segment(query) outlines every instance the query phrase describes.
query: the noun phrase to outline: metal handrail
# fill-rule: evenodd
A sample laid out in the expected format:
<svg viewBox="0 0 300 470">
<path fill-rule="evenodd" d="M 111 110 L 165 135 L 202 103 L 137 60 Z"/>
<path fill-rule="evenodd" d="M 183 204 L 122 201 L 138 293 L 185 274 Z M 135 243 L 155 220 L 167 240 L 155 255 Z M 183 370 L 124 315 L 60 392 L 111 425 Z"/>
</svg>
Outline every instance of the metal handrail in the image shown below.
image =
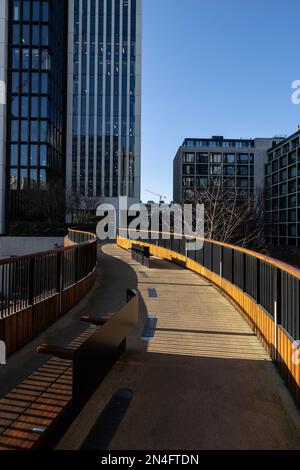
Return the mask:
<svg viewBox="0 0 300 470">
<path fill-rule="evenodd" d="M 239 247 L 239 246 L 217 241 L 201 237 L 180 234 L 175 232 L 166 232 L 152 231 L 139 230 L 140 233 L 146 233 L 158 235 L 162 235 L 177 236 L 185 239 L 194 240 L 198 240 L 220 246 L 229 248 L 239 252 L 247 254 L 272 265 L 300 279 L 300 269 L 278 260 L 267 255 L 250 250 L 246 248 Z M 128 229 L 124 228 L 120 228 L 119 231 L 123 231 L 128 232 Z M 139 240 L 142 242 L 144 240 Z"/>
</svg>

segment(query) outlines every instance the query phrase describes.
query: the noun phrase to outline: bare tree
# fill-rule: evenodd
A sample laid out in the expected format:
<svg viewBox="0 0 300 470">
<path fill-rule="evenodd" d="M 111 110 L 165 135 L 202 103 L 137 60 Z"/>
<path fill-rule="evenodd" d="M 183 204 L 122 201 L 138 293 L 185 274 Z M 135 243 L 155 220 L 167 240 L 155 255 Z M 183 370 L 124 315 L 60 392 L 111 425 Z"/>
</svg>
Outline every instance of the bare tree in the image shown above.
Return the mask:
<svg viewBox="0 0 300 470">
<path fill-rule="evenodd" d="M 204 206 L 205 214 L 205 238 L 211 239 L 225 243 L 233 244 L 248 248 L 253 248 L 257 251 L 263 251 L 266 247 L 264 240 L 264 201 L 263 192 L 259 188 L 251 193 L 248 189 L 244 191 L 240 188 L 224 186 L 221 176 L 210 180 L 210 186 L 204 186 L 195 192 L 194 195 L 185 201 L 186 203 L 201 204 Z"/>
<path fill-rule="evenodd" d="M 91 197 L 87 197 L 83 196 L 80 192 L 68 192 L 66 196 L 66 211 L 69 222 L 87 225 L 96 221 L 96 210 L 100 203 L 99 198 Z"/>
</svg>

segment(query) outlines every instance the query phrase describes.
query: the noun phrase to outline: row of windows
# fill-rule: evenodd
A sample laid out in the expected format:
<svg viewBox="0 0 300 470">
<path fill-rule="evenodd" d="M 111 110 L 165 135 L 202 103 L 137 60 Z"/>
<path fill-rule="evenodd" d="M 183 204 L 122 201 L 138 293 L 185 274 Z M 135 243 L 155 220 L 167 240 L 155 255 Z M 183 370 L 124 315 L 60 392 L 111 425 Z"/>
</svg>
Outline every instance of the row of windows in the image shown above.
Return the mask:
<svg viewBox="0 0 300 470">
<path fill-rule="evenodd" d="M 186 139 L 184 142 L 183 146 L 186 147 L 201 147 L 216 148 L 220 147 L 225 148 L 254 148 L 254 141 L 246 141 L 234 140 L 230 141 L 228 140 L 204 140 L 190 139 Z"/>
<path fill-rule="evenodd" d="M 266 215 L 266 222 L 282 223 L 293 222 L 297 222 L 297 216 L 299 221 L 300 219 L 300 209 L 291 209 L 287 210 L 285 209 L 284 209 L 272 212 L 267 212 Z"/>
<path fill-rule="evenodd" d="M 23 46 L 29 45 L 34 46 L 48 46 L 49 42 L 49 25 L 37 25 L 23 24 L 21 29 L 21 24 L 13 24 L 12 40 L 12 44 L 17 46 L 21 44 Z"/>
<path fill-rule="evenodd" d="M 19 171 L 16 169 L 11 169 L 10 176 L 10 190 L 15 191 L 17 190 L 34 189 L 38 188 L 44 190 L 48 189 L 47 178 L 47 174 L 46 170 L 39 170 L 31 169 L 29 172 L 28 169 L 20 169 Z"/>
<path fill-rule="evenodd" d="M 253 178 L 238 178 L 236 179 L 232 178 L 227 178 L 229 179 L 224 179 L 222 182 L 222 186 L 227 187 L 238 187 L 243 188 L 254 187 L 254 182 Z M 184 177 L 182 182 L 184 187 L 194 187 L 195 185 L 198 187 L 204 186 L 208 186 L 209 184 L 209 178 L 201 177 Z"/>
<path fill-rule="evenodd" d="M 290 179 L 292 179 L 298 176 L 300 176 L 300 165 L 296 166 L 295 164 L 294 166 L 292 166 L 287 169 L 282 170 L 279 172 L 275 173 L 271 176 L 266 177 L 266 187 L 267 187 L 278 184 L 280 182 L 286 181 Z"/>
<path fill-rule="evenodd" d="M 49 80 L 49 76 L 48 72 L 41 72 L 43 73 L 34 72 L 30 73 L 26 72 L 12 72 L 12 93 L 25 93 L 40 94 L 38 93 L 44 94 L 48 93 Z"/>
<path fill-rule="evenodd" d="M 51 134 L 55 133 L 61 134 L 61 131 L 55 127 L 52 123 L 47 124 L 47 121 L 31 120 L 25 119 L 20 121 L 16 120 L 11 121 L 11 141 L 21 141 L 26 142 L 30 139 L 34 141 L 41 139 L 44 140 L 51 137 Z"/>
<path fill-rule="evenodd" d="M 292 180 L 287 183 L 285 183 L 271 187 L 266 189 L 266 199 L 269 199 L 273 197 L 276 197 L 289 194 L 296 192 L 300 190 L 300 179 L 297 183 L 297 180 L 295 179 L 293 180 Z"/>
<path fill-rule="evenodd" d="M 295 150 L 289 153 L 289 154 L 282 157 L 278 160 L 273 161 L 273 162 L 266 165 L 266 175 L 270 175 L 273 172 L 279 171 L 278 170 L 294 164 L 298 161 L 300 161 L 300 149 L 297 151 Z"/>
<path fill-rule="evenodd" d="M 13 69 L 32 69 L 39 70 L 37 69 L 47 70 L 51 70 L 51 57 L 49 53 L 48 49 L 28 48 L 13 48 L 12 53 L 12 65 Z"/>
<path fill-rule="evenodd" d="M 233 153 L 224 153 L 226 154 L 218 153 L 204 153 L 198 152 L 196 153 L 191 152 L 187 153 L 183 153 L 182 159 L 184 163 L 223 163 L 227 164 L 240 163 L 254 163 L 254 154 L 241 153 L 237 154 Z"/>
<path fill-rule="evenodd" d="M 245 200 L 249 198 L 250 197 L 248 196 L 253 194 L 252 190 L 246 189 L 248 190 L 242 189 L 238 189 L 240 190 L 234 191 L 233 195 L 233 199 L 237 197 L 241 200 Z M 195 197 L 195 191 L 199 192 L 198 191 L 202 188 L 200 186 L 199 188 L 193 189 L 190 188 L 186 189 L 183 190 L 183 194 L 182 195 L 184 200 L 193 199 L 191 198 Z"/>
<path fill-rule="evenodd" d="M 34 167 L 36 166 L 45 167 L 47 166 L 47 145 L 43 144 L 39 145 L 35 144 L 28 145 L 24 144 L 19 145 L 17 144 L 11 144 L 11 165 L 12 167 L 16 166 L 20 166 L 27 167 L 27 166 Z"/>
<path fill-rule="evenodd" d="M 48 110 L 49 102 L 48 97 L 41 96 L 33 96 L 29 97 L 27 96 L 23 96 L 19 98 L 18 96 L 13 96 L 11 104 L 11 117 L 16 118 L 20 117 L 23 118 L 27 117 L 36 118 L 40 117 L 43 118 L 48 118 Z"/>
<path fill-rule="evenodd" d="M 291 194 L 293 195 L 279 197 L 276 198 L 271 200 L 267 200 L 265 203 L 265 210 L 266 212 L 271 211 L 276 211 L 280 209 L 282 209 L 300 207 L 300 194 Z"/>
<path fill-rule="evenodd" d="M 297 149 L 299 146 L 299 137 L 296 137 L 296 138 L 278 148 L 273 152 L 269 152 L 268 154 L 269 162 L 271 162 L 274 158 L 278 158 L 282 155 L 287 153 L 291 150 Z"/>
<path fill-rule="evenodd" d="M 46 142 L 50 141 L 50 133 L 53 128 L 47 121 L 35 121 L 31 120 L 30 123 L 30 142 Z M 11 141 L 18 141 L 18 130 L 13 125 L 11 135 Z M 25 133 L 25 129 L 23 129 L 23 133 L 24 132 L 22 141 L 26 141 L 26 136 L 28 136 L 28 125 Z"/>
<path fill-rule="evenodd" d="M 13 21 L 20 21 L 21 19 L 24 21 L 49 21 L 49 0 L 44 1 L 40 2 L 39 0 L 33 0 L 31 3 L 30 0 L 13 0 Z"/>
<path fill-rule="evenodd" d="M 242 176 L 249 176 L 247 175 L 254 176 L 254 167 L 246 165 L 231 166 L 229 165 L 225 166 L 217 165 L 211 165 L 199 164 L 195 165 L 187 164 L 183 164 L 183 174 L 186 175 L 196 175 L 194 174 L 201 175 L 220 175 L 235 176 L 233 175 Z"/>
<path fill-rule="evenodd" d="M 277 224 L 279 225 L 271 226 L 267 226 L 265 230 L 266 237 L 267 236 L 273 236 L 277 237 L 278 236 L 282 236 L 297 237 L 297 224 Z M 300 233 L 300 225 L 298 224 L 299 235 Z"/>
</svg>

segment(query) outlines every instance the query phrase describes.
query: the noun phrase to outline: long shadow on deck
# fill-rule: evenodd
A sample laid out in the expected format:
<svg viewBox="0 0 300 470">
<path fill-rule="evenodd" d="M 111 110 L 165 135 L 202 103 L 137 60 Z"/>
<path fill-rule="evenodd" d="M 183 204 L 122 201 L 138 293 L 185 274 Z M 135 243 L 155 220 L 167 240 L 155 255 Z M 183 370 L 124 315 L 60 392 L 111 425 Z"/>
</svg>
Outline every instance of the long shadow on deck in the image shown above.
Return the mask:
<svg viewBox="0 0 300 470">
<path fill-rule="evenodd" d="M 97 279 L 94 287 L 85 297 L 81 302 L 49 328 L 32 341 L 18 351 L 9 358 L 6 366 L 0 366 L 0 398 L 3 397 L 35 371 L 49 360 L 49 357 L 40 355 L 36 352 L 37 346 L 44 342 L 57 345 L 64 347 L 88 329 L 90 327 L 80 321 L 80 317 L 84 315 L 89 315 L 93 317 L 98 318 L 117 312 L 126 302 L 126 292 L 128 288 L 137 289 L 137 277 L 135 271 L 126 263 L 120 259 L 114 258 L 103 253 L 101 249 L 103 245 L 99 244 L 98 253 L 98 258 Z M 141 300 L 140 308 L 142 318 L 146 318 L 147 314 L 145 306 Z"/>
</svg>

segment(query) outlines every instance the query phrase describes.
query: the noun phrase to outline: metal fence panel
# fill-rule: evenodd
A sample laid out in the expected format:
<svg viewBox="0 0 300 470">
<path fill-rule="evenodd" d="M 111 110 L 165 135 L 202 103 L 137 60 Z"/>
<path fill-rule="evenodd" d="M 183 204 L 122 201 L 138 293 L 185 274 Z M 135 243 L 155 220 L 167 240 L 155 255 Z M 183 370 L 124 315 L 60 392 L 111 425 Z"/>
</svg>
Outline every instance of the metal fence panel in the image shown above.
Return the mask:
<svg viewBox="0 0 300 470">
<path fill-rule="evenodd" d="M 281 323 L 285 330 L 290 334 L 293 339 L 300 340 L 299 321 L 299 317 L 300 313 L 299 306 L 300 305 L 299 298 L 300 280 L 285 272 L 281 272 Z"/>
<path fill-rule="evenodd" d="M 275 294 L 275 284 L 276 268 L 271 265 L 265 261 L 261 260 L 260 265 L 260 303 L 263 308 L 274 318 L 274 303 L 276 299 Z"/>
<path fill-rule="evenodd" d="M 204 267 L 211 271 L 212 271 L 212 244 L 208 242 L 204 242 Z"/>
<path fill-rule="evenodd" d="M 233 282 L 233 249 L 232 249 L 228 247 L 223 247 L 223 277 L 228 281 L 231 283 Z"/>
<path fill-rule="evenodd" d="M 213 262 L 212 265 L 212 269 L 215 274 L 221 275 L 221 271 L 222 253 L 222 247 L 219 245 L 212 245 L 212 258 Z"/>
<path fill-rule="evenodd" d="M 233 279 L 233 283 L 243 291 L 244 291 L 245 285 L 245 274 L 244 276 L 245 270 L 245 254 L 242 252 L 238 251 L 234 251 L 234 264 Z"/>
<path fill-rule="evenodd" d="M 259 265 L 260 261 L 257 258 L 247 254 L 245 254 L 245 292 L 253 299 L 257 302 L 259 301 Z"/>
</svg>

